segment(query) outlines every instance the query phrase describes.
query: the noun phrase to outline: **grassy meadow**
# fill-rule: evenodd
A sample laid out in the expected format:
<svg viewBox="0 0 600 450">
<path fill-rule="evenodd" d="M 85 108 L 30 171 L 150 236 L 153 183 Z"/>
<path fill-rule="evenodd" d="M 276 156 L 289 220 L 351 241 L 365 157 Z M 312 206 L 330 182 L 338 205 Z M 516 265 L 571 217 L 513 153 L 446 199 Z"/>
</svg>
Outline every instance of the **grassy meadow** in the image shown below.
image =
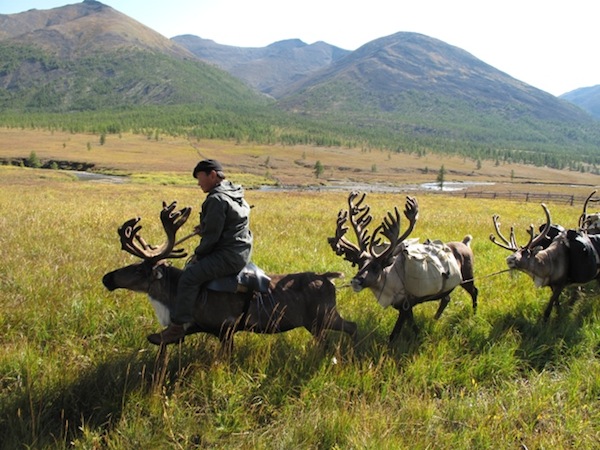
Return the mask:
<svg viewBox="0 0 600 450">
<path fill-rule="evenodd" d="M 337 281 L 340 315 L 359 324 L 359 339 L 354 349 L 347 337 L 329 333 L 324 347 L 316 345 L 309 333 L 302 329 L 271 336 L 238 333 L 230 362 L 218 358 L 218 341 L 210 335 L 189 336 L 183 345 L 170 348 L 163 361 L 145 337 L 160 328 L 146 296 L 125 291 L 108 292 L 101 283 L 102 274 L 136 260 L 120 249 L 116 228 L 128 218 L 142 216 L 142 235 L 153 244 L 164 240 L 158 217 L 162 200 L 193 206 L 194 213 L 179 235 L 187 234 L 195 224 L 203 193 L 193 185 L 162 185 L 154 183 L 112 184 L 80 181 L 62 172 L 0 166 L 0 244 L 4 251 L 0 285 L 0 448 L 155 449 L 231 448 L 250 449 L 458 449 L 489 448 L 522 449 L 597 448 L 600 443 L 600 305 L 596 288 L 588 285 L 579 300 L 544 323 L 539 320 L 551 292 L 534 288 L 532 281 L 522 274 L 488 276 L 504 268 L 507 251 L 493 245 L 487 237 L 493 230 L 491 215 L 499 213 L 505 232 L 514 223 L 519 241 L 525 241 L 527 225 L 544 220 L 540 205 L 499 200 L 477 200 L 419 194 L 420 219 L 412 236 L 457 241 L 468 233 L 474 235 L 475 275 L 480 292 L 478 313 L 474 316 L 468 294 L 458 288 L 439 322 L 432 319 L 438 303 L 416 306 L 415 317 L 421 333 L 413 337 L 409 326 L 392 346 L 387 341 L 398 313 L 380 307 L 371 292 L 353 293 L 347 285 L 354 269 L 329 249 L 326 238 L 334 233 L 337 211 L 346 205 L 347 192 L 246 192 L 253 209 L 251 224 L 255 237 L 254 261 L 269 273 L 341 270 L 347 278 Z M 393 205 L 403 206 L 404 195 L 369 194 L 367 198 L 377 223 Z M 548 204 L 555 222 L 574 227 L 581 211 L 579 205 Z M 190 252 L 195 244 L 190 240 L 185 245 Z"/>
</svg>

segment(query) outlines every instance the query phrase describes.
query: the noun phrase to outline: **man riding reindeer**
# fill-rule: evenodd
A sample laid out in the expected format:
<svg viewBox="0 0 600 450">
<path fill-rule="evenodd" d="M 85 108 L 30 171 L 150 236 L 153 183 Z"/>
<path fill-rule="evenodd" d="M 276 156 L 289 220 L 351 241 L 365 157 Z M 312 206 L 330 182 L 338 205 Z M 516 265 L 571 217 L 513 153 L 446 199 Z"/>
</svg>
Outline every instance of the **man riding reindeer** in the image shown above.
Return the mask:
<svg viewBox="0 0 600 450">
<path fill-rule="evenodd" d="M 252 250 L 253 238 L 249 226 L 250 207 L 244 198 L 244 189 L 226 180 L 222 165 L 214 159 L 207 159 L 199 162 L 193 170 L 193 176 L 197 181 L 203 192 L 208 194 L 201 207 L 200 224 L 194 229 L 201 237 L 200 243 L 196 248 L 193 256 L 184 269 L 178 284 L 175 311 L 171 318 L 171 324 L 161 332 L 148 335 L 149 342 L 156 345 L 177 343 L 184 340 L 186 326 L 194 321 L 193 315 L 194 305 L 204 284 L 211 280 L 231 275 L 237 275 L 250 260 Z"/>
</svg>

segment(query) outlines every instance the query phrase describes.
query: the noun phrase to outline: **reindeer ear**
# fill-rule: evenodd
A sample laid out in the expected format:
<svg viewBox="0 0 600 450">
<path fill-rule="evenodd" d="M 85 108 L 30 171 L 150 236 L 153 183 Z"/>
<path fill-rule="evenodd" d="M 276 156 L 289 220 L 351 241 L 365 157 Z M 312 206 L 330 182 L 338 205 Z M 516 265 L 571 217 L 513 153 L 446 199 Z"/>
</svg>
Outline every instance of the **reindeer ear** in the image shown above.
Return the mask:
<svg viewBox="0 0 600 450">
<path fill-rule="evenodd" d="M 159 265 L 154 266 L 152 270 L 152 274 L 154 279 L 159 280 L 163 278 L 164 274 L 163 269 L 164 271 L 163 265 L 161 264 L 157 264 Z"/>
<path fill-rule="evenodd" d="M 390 252 L 384 257 L 380 259 L 379 263 L 382 269 L 384 269 L 394 264 L 396 261 L 398 255 Z M 386 248 L 386 246 L 382 246 L 382 248 Z"/>
</svg>

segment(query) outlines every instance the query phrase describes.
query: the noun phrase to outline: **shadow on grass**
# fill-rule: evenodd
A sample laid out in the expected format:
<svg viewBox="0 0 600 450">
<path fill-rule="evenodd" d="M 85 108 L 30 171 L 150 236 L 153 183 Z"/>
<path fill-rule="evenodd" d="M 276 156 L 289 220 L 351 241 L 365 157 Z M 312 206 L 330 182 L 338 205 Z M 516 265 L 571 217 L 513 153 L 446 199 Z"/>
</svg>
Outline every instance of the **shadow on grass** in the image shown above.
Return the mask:
<svg viewBox="0 0 600 450">
<path fill-rule="evenodd" d="M 396 359 L 418 353 L 429 332 L 429 328 L 434 320 L 427 312 L 419 311 L 415 312 L 415 322 L 418 330 L 417 334 L 410 323 L 405 323 L 402 329 L 393 341 L 389 339 L 398 316 L 398 311 L 390 307 L 385 313 L 380 310 L 372 311 L 361 317 L 358 323 L 359 333 L 357 344 L 354 349 L 354 358 L 359 361 L 370 360 L 378 361 L 384 354 Z"/>
<path fill-rule="evenodd" d="M 0 449 L 64 447 L 73 446 L 72 442 L 84 438 L 85 432 L 91 432 L 99 436 L 108 436 L 117 427 L 125 412 L 136 400 L 130 401 L 131 396 L 148 397 L 158 395 L 175 388 L 181 379 L 194 376 L 194 372 L 211 370 L 211 365 L 218 361 L 228 364 L 232 372 L 246 372 L 255 362 L 257 347 L 247 344 L 243 337 L 246 333 L 236 333 L 236 346 L 229 360 L 219 353 L 219 341 L 212 336 L 200 333 L 197 338 L 191 336 L 180 346 L 169 346 L 166 351 L 158 351 L 155 347 L 122 355 L 101 363 L 81 373 L 74 381 L 59 381 L 43 386 L 37 385 L 35 381 L 23 381 L 19 389 L 7 397 L 0 407 Z M 320 367 L 323 358 L 335 355 L 349 359 L 353 352 L 351 340 L 345 333 L 328 332 L 323 345 L 309 344 L 295 356 L 290 353 L 289 342 L 272 337 L 265 372 L 270 380 L 286 389 L 286 396 L 291 392 L 300 392 L 301 388 Z"/>
<path fill-rule="evenodd" d="M 119 421 L 128 402 L 129 396 L 135 393 L 148 395 L 161 390 L 163 385 L 167 384 L 178 376 L 182 366 L 196 360 L 199 355 L 186 354 L 182 358 L 166 357 L 153 349 L 152 351 L 138 351 L 103 362 L 84 372 L 72 382 L 59 381 L 49 386 L 37 386 L 34 379 L 30 382 L 24 381 L 20 391 L 10 396 L 0 407 L 0 448 L 4 449 L 31 448 L 68 447 L 85 433 L 84 428 L 100 435 L 108 434 Z"/>
<path fill-rule="evenodd" d="M 523 368 L 532 369 L 539 371 L 564 364 L 566 355 L 585 339 L 584 326 L 585 321 L 594 316 L 600 299 L 600 289 L 594 284 L 577 291 L 573 289 L 563 293 L 561 305 L 557 312 L 556 308 L 546 322 L 542 316 L 546 303 L 519 304 L 512 311 L 493 315 L 482 315 L 481 310 L 475 316 L 468 305 L 461 308 L 449 308 L 437 322 L 427 311 L 415 311 L 415 320 L 418 330 L 417 335 L 407 323 L 393 342 L 389 343 L 389 334 L 394 326 L 382 326 L 375 315 L 361 324 L 373 330 L 356 353 L 359 359 L 373 357 L 374 348 L 387 346 L 386 351 L 389 356 L 398 359 L 417 355 L 433 338 L 454 340 L 459 345 L 463 345 L 464 354 L 481 355 L 489 352 L 490 343 L 502 342 L 511 334 L 516 335 L 517 347 L 515 354 Z M 435 327 L 441 328 L 436 332 Z"/>
<path fill-rule="evenodd" d="M 101 436 L 110 434 L 118 425 L 127 408 L 131 408 L 130 396 L 151 396 L 173 388 L 182 377 L 193 376 L 195 371 L 208 371 L 217 357 L 218 341 L 209 335 L 195 342 L 191 338 L 180 348 L 170 347 L 164 360 L 153 348 L 149 351 L 136 351 L 105 361 L 82 373 L 73 381 L 57 382 L 52 385 L 39 387 L 36 383 L 24 381 L 20 390 L 6 396 L 0 408 L 0 448 L 22 448 L 69 447 L 71 442 L 83 438 L 87 429 Z M 364 314 L 358 321 L 359 333 L 357 343 L 354 347 L 346 334 L 328 331 L 323 347 L 302 336 L 303 345 L 290 345 L 290 340 L 278 338 L 271 339 L 261 372 L 266 376 L 261 388 L 275 407 L 302 393 L 303 388 L 325 364 L 334 364 L 334 358 L 352 364 L 357 361 L 377 360 L 383 355 L 407 361 L 405 357 L 418 353 L 425 341 L 431 338 L 435 321 L 428 313 L 415 315 L 421 333 L 416 335 L 407 326 L 392 344 L 388 344 L 395 317 L 384 317 L 378 312 Z M 582 325 L 594 312 L 598 298 L 593 294 L 577 301 L 572 309 L 564 306 L 558 315 L 555 311 L 547 323 L 541 319 L 542 306 L 522 305 L 512 312 L 494 317 L 486 331 L 469 337 L 470 311 L 441 318 L 447 322 L 445 329 L 455 329 L 467 339 L 466 352 L 483 353 L 488 342 L 501 340 L 511 333 L 519 334 L 517 356 L 524 366 L 540 371 L 563 363 L 565 354 L 584 339 Z M 266 349 L 262 342 L 254 346 L 241 338 L 245 333 L 238 333 L 235 339 L 243 344 L 236 347 L 230 363 L 232 372 L 255 370 L 257 353 Z M 267 423 L 271 418 L 269 408 L 260 417 Z"/>
<path fill-rule="evenodd" d="M 519 344 L 516 355 L 526 367 L 539 371 L 563 365 L 565 361 L 565 356 L 572 349 L 582 342 L 584 335 L 582 328 L 585 320 L 593 314 L 594 303 L 598 301 L 598 293 L 588 293 L 584 292 L 569 300 L 569 294 L 561 296 L 561 305 L 558 309 L 554 308 L 548 320 L 544 320 L 543 313 L 545 305 L 532 311 L 525 305 L 518 307 L 514 312 L 508 313 L 494 321 L 489 337 L 490 342 L 502 339 L 507 333 L 517 333 L 519 338 Z"/>
</svg>

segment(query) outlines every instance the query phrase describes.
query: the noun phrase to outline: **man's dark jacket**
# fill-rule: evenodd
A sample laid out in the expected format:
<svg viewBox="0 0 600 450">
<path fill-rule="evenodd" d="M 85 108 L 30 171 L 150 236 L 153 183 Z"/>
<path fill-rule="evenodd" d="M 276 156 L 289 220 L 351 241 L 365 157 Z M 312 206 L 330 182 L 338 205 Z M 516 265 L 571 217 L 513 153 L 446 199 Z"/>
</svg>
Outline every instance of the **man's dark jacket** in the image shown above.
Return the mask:
<svg viewBox="0 0 600 450">
<path fill-rule="evenodd" d="M 249 226 L 250 207 L 244 198 L 244 191 L 242 187 L 234 184 L 225 179 L 221 184 L 212 189 L 208 194 L 202 205 L 202 210 L 200 214 L 200 230 L 201 242 L 195 250 L 196 257 L 201 260 L 204 255 L 217 253 L 224 258 L 232 257 L 237 260 L 242 257 L 247 263 L 250 259 L 253 239 Z"/>
</svg>

